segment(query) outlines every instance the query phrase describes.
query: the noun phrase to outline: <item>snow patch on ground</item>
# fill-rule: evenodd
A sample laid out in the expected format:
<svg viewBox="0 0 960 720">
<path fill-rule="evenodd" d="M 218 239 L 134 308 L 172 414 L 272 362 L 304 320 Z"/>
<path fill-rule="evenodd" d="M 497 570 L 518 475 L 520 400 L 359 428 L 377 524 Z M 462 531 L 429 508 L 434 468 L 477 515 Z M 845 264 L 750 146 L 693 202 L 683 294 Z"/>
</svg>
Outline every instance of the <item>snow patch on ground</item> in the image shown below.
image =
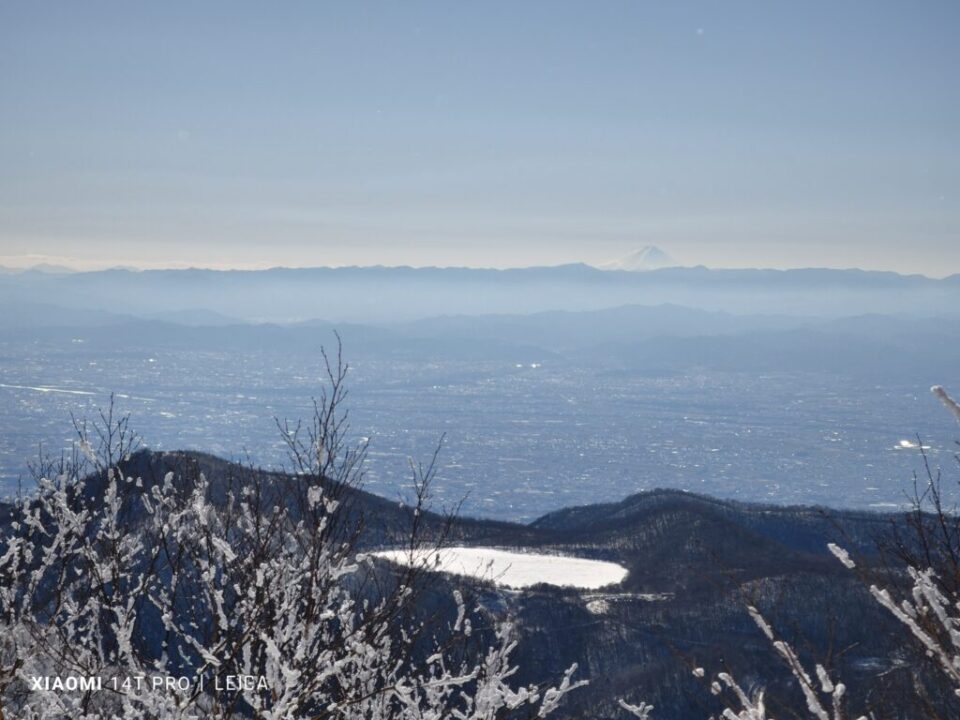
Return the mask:
<svg viewBox="0 0 960 720">
<path fill-rule="evenodd" d="M 674 596 L 670 593 L 591 593 L 582 595 L 587 611 L 595 615 L 601 615 L 610 613 L 616 604 L 633 601 L 648 602 L 659 602 L 672 600 Z"/>
<path fill-rule="evenodd" d="M 608 601 L 604 599 L 598 599 L 596 600 L 592 600 L 586 603 L 586 609 L 592 614 L 599 615 L 608 613 L 610 610 L 610 605 Z"/>
<path fill-rule="evenodd" d="M 399 564 L 415 563 L 442 572 L 484 579 L 506 587 L 523 588 L 542 583 L 560 586 L 594 589 L 621 582 L 629 572 L 625 568 L 615 563 L 566 556 L 538 554 L 479 547 L 452 547 L 437 551 L 424 551 L 412 556 L 407 550 L 379 551 L 371 554 Z"/>
</svg>

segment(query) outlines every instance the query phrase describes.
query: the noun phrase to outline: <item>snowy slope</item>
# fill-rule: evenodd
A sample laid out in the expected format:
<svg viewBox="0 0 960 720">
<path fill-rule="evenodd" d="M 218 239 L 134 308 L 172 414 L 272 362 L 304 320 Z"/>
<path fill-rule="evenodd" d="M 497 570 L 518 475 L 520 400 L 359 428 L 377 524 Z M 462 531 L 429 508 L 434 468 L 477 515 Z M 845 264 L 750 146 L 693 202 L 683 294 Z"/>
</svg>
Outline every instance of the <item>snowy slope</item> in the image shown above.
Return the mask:
<svg viewBox="0 0 960 720">
<path fill-rule="evenodd" d="M 645 246 L 639 250 L 621 259 L 599 265 L 598 269 L 609 270 L 642 271 L 670 267 L 675 267 L 679 264 L 668 254 L 656 246 Z"/>
</svg>

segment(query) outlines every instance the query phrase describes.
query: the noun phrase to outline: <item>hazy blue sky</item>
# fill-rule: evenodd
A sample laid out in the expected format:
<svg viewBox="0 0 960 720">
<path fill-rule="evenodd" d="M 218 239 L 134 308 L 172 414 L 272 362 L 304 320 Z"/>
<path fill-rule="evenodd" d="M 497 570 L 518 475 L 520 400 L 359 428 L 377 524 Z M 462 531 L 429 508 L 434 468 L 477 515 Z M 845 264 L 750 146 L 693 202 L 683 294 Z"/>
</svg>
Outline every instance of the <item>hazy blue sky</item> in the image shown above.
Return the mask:
<svg viewBox="0 0 960 720">
<path fill-rule="evenodd" d="M 0 0 L 0 265 L 63 257 L 83 266 L 122 264 L 233 266 L 375 264 L 502 266 L 609 260 L 648 244 L 657 244 L 686 264 L 725 266 L 860 266 L 943 275 L 960 270 L 960 1 L 928 2 L 457 2 L 26 2 Z"/>
</svg>

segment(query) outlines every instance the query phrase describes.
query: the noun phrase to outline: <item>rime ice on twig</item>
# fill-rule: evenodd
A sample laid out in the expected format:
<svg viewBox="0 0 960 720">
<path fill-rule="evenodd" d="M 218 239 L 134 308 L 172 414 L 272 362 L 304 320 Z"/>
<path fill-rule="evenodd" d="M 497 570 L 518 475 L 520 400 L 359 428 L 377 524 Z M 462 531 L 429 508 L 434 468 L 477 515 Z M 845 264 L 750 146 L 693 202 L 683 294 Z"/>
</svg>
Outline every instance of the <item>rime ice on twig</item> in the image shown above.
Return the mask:
<svg viewBox="0 0 960 720">
<path fill-rule="evenodd" d="M 833 543 L 828 543 L 827 547 L 834 556 L 848 569 L 855 569 L 856 564 L 852 559 L 849 553 L 844 549 Z"/>
<path fill-rule="evenodd" d="M 621 699 L 619 702 L 619 706 L 626 711 L 631 714 L 631 716 L 640 720 L 649 720 L 654 707 L 643 702 L 638 705 L 632 705 Z"/>
<path fill-rule="evenodd" d="M 870 585 L 870 592 L 876 601 L 902 623 L 920 643 L 929 657 L 933 658 L 954 688 L 955 695 L 960 696 L 960 601 L 950 599 L 943 593 L 938 585 L 936 574 L 932 568 L 922 571 L 909 566 L 907 570 L 913 583 L 909 596 L 898 603 L 889 590 L 875 585 Z M 847 552 L 831 543 L 830 550 L 847 568 L 855 567 Z"/>
<path fill-rule="evenodd" d="M 957 615 L 958 603 L 950 601 L 938 588 L 935 574 L 932 569 L 920 572 L 914 568 L 907 568 L 914 583 L 911 593 L 912 599 L 904 599 L 898 604 L 888 590 L 872 585 L 870 591 L 875 599 L 909 629 L 911 633 L 923 646 L 929 656 L 933 658 L 955 688 L 955 693 L 960 697 L 960 619 Z"/>
<path fill-rule="evenodd" d="M 334 370 L 335 389 L 319 404 L 312 431 L 315 457 L 302 453 L 297 475 L 279 478 L 249 468 L 214 485 L 199 471 L 187 478 L 169 473 L 152 486 L 125 476 L 117 463 L 130 453 L 102 442 L 112 453 L 84 459 L 98 471 L 88 478 L 77 463 L 39 480 L 38 493 L 14 505 L 11 531 L 0 540 L 0 709 L 19 720 L 139 720 L 143 718 L 225 720 L 297 720 L 320 717 L 332 720 L 486 720 L 519 710 L 541 719 L 555 712 L 564 696 L 586 682 L 573 680 L 576 664 L 570 667 L 555 687 L 515 686 L 511 655 L 516 645 L 514 627 L 494 620 L 492 643 L 475 655 L 465 651 L 478 612 L 455 594 L 456 617 L 430 648 L 430 626 L 416 618 L 417 586 L 423 578 L 415 568 L 386 576 L 370 557 L 353 550 L 359 529 L 341 508 L 336 494 L 359 474 L 364 447 L 349 449 L 340 442 L 345 425 L 337 409 L 342 371 Z M 29 678 L 53 674 L 105 678 L 103 690 L 78 693 L 32 688 Z M 194 681 L 180 693 L 164 687 L 114 688 L 110 678 L 187 676 Z M 264 679 L 226 691 L 214 692 L 211 680 L 222 676 Z M 422 509 L 432 469 L 420 475 L 417 510 Z M 295 430 L 285 436 L 294 453 L 302 450 Z M 97 451 L 82 435 L 79 455 Z M 409 541 L 415 551 L 419 536 L 411 529 Z M 420 662 L 413 648 L 429 648 Z"/>
<path fill-rule="evenodd" d="M 784 659 L 791 673 L 803 692 L 806 702 L 806 716 L 797 712 L 797 717 L 807 717 L 811 720 L 846 720 L 845 701 L 846 687 L 841 683 L 835 683 L 822 665 L 815 665 L 815 681 L 790 645 L 777 637 L 772 627 L 755 607 L 749 605 L 748 613 L 779 655 Z M 746 691 L 729 672 L 719 672 L 710 684 L 710 690 L 713 695 L 724 698 L 727 705 L 720 715 L 725 720 L 775 720 L 767 714 L 763 690 L 751 694 Z M 644 720 L 651 720 L 652 707 L 645 703 L 635 706 L 620 700 L 619 705 L 634 717 Z M 697 667 L 692 670 L 693 676 L 701 680 L 706 674 L 703 668 Z M 857 720 L 868 720 L 863 716 Z"/>
<path fill-rule="evenodd" d="M 943 387 L 939 385 L 935 385 L 930 390 L 954 416 L 960 422 L 960 404 L 949 395 Z"/>
</svg>

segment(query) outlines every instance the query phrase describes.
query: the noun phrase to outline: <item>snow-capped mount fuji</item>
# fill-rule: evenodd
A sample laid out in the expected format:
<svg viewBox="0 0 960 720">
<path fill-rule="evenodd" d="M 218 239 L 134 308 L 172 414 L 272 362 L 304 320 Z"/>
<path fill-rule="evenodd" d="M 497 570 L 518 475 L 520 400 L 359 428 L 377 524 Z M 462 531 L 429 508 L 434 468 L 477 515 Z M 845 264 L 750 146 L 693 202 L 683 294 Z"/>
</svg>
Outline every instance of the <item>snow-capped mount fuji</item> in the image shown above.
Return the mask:
<svg viewBox="0 0 960 720">
<path fill-rule="evenodd" d="M 645 246 L 639 250 L 621 259 L 598 265 L 598 269 L 609 270 L 641 271 L 652 270 L 667 267 L 674 267 L 679 264 L 668 254 L 658 247 L 654 246 Z"/>
</svg>

